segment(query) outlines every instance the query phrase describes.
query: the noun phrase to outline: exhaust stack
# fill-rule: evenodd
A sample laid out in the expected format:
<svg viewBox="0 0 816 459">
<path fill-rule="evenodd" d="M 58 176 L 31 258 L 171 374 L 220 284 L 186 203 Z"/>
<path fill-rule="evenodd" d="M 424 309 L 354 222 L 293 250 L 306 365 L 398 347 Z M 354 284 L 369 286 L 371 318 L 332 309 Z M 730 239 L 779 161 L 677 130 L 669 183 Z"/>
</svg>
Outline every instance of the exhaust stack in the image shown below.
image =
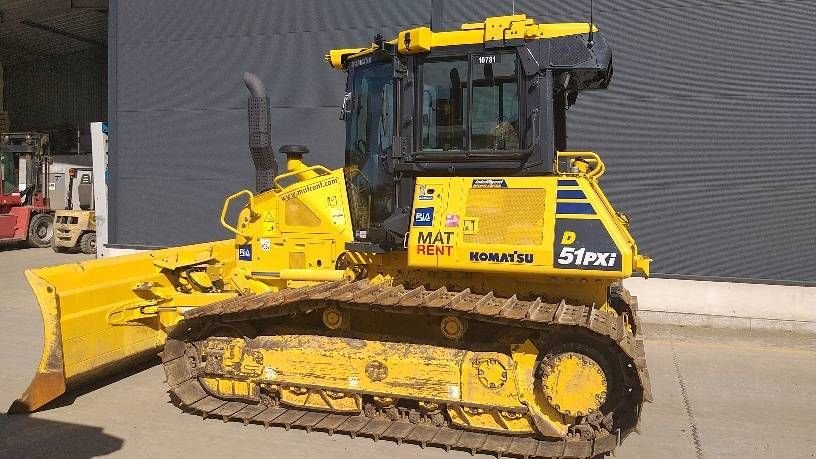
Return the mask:
<svg viewBox="0 0 816 459">
<path fill-rule="evenodd" d="M 256 172 L 256 191 L 260 193 L 271 189 L 274 185 L 274 179 L 278 173 L 278 168 L 271 143 L 271 127 L 269 99 L 264 85 L 258 76 L 252 73 L 245 72 L 242 79 L 250 92 L 248 99 L 249 148 Z"/>
</svg>

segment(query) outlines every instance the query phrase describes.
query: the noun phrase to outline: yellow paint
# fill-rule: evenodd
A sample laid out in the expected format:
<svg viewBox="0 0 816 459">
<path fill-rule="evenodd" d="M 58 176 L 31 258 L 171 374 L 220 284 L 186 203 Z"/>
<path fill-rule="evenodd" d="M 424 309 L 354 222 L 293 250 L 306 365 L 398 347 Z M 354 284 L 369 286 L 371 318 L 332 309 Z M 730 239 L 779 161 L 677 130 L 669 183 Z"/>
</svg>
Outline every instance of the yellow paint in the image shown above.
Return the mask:
<svg viewBox="0 0 816 459">
<path fill-rule="evenodd" d="M 44 324 L 44 349 L 35 378 L 21 400 L 24 409 L 35 409 L 64 392 L 77 380 L 90 380 L 105 373 L 112 363 L 127 365 L 127 361 L 153 355 L 165 342 L 167 330 L 181 320 L 181 312 L 242 294 L 259 293 L 350 277 L 348 272 L 334 270 L 335 262 L 345 249 L 344 244 L 352 239 L 343 170 L 330 171 L 320 166 L 303 166 L 290 173 L 276 177 L 276 189 L 256 195 L 246 189 L 226 199 L 221 215 L 222 224 L 237 234 L 234 240 L 179 247 L 28 271 L 26 275 L 38 299 Z M 225 221 L 229 203 L 246 196 L 248 202 L 235 223 Z M 238 247 L 252 247 L 252 261 L 238 260 Z M 331 213 L 324 204 L 333 199 L 339 212 Z M 290 266 L 293 253 L 302 254 L 298 266 Z M 294 209 L 286 204 L 295 201 L 303 204 Z"/>
<path fill-rule="evenodd" d="M 213 286 L 213 279 L 209 276 L 207 272 L 203 271 L 193 271 L 189 273 L 190 279 L 196 284 L 202 288 L 207 289 L 211 289 Z"/>
<path fill-rule="evenodd" d="M 588 34 L 590 27 L 589 23 L 570 23 L 538 24 L 524 14 L 510 16 L 490 17 L 483 22 L 462 24 L 460 30 L 436 32 L 427 27 L 418 27 L 399 32 L 398 37 L 388 42 L 396 45 L 399 53 L 408 55 L 428 52 L 435 48 L 466 45 L 474 45 L 506 40 L 522 40 L 549 39 L 567 36 Z M 326 55 L 326 61 L 333 69 L 344 69 L 348 59 L 368 54 L 377 50 L 377 46 L 372 44 L 369 48 L 351 48 L 331 50 Z M 597 27 L 592 26 L 594 32 L 598 31 Z"/>
<path fill-rule="evenodd" d="M 608 283 L 631 275 L 633 269 L 648 273 L 648 259 L 639 254 L 623 218 L 619 218 L 596 182 L 603 165 L 598 159 L 577 174 L 566 173 L 553 177 L 508 177 L 504 179 L 511 189 L 543 190 L 544 208 L 540 232 L 524 250 L 535 254 L 535 264 L 514 266 L 469 263 L 468 251 L 484 249 L 480 242 L 467 243 L 465 237 L 487 228 L 484 217 L 468 217 L 465 197 L 470 189 L 470 178 L 418 178 L 417 185 L 434 185 L 441 193 L 434 203 L 438 210 L 434 228 L 411 228 L 407 251 L 378 255 L 345 253 L 345 243 L 353 239 L 343 170 L 330 171 L 319 166 L 305 167 L 317 175 L 302 180 L 303 168 L 276 178 L 276 188 L 256 196 L 248 191 L 232 195 L 227 202 L 245 194 L 249 200 L 234 226 L 236 240 L 173 248 L 127 256 L 30 271 L 26 274 L 39 300 L 44 322 L 45 348 L 38 373 L 55 375 L 48 384 L 52 388 L 32 387 L 28 392 L 30 406 L 38 406 L 64 391 L 75 377 L 90 377 L 108 365 L 155 351 L 165 341 L 166 329 L 179 321 L 181 309 L 202 306 L 234 295 L 270 291 L 352 276 L 352 272 L 334 270 L 335 263 L 341 255 L 394 279 L 463 289 L 475 285 L 507 297 L 517 294 L 528 297 L 544 292 L 554 297 L 605 306 Z M 607 230 L 621 253 L 624 268 L 620 271 L 570 271 L 554 268 L 551 263 L 555 216 L 553 212 L 558 177 L 575 179 Z M 454 232 L 450 257 L 420 256 L 415 253 L 419 230 Z M 470 228 L 445 227 L 441 215 L 457 213 Z M 237 260 L 237 248 L 251 246 L 252 260 Z M 524 240 L 511 245 L 498 243 L 492 250 L 515 251 Z M 331 213 L 326 203 L 335 203 L 341 218 Z M 270 219 L 278 225 L 269 227 Z M 192 269 L 204 273 L 187 273 Z M 296 208 L 287 204 L 297 201 Z"/>
<path fill-rule="evenodd" d="M 347 413 L 359 413 L 362 408 L 362 397 L 358 394 L 345 394 L 341 392 L 329 391 L 318 389 L 311 389 L 285 386 L 278 389 L 281 400 L 284 404 L 297 407 L 303 407 L 320 410 Z"/>
<path fill-rule="evenodd" d="M 231 202 L 241 196 L 246 195 L 247 197 L 247 206 L 244 211 L 247 214 L 242 213 L 242 217 L 238 220 L 243 223 L 242 228 L 244 228 L 250 219 L 257 215 L 253 210 L 254 194 L 248 190 L 242 190 L 227 197 L 223 205 L 220 220 L 222 226 L 237 235 L 247 238 L 251 237 L 251 235 L 242 229 L 239 229 L 233 226 L 226 221 L 226 215 L 229 209 Z"/>
<path fill-rule="evenodd" d="M 511 413 L 504 413 L 494 410 L 489 410 L 478 408 L 467 408 L 459 406 L 452 406 L 447 411 L 453 424 L 472 429 L 516 434 L 529 433 L 534 432 L 534 427 L 530 418 L 524 415 Z"/>
<path fill-rule="evenodd" d="M 607 382 L 603 371 L 597 363 L 588 357 L 572 352 L 557 355 L 550 363 L 550 367 L 545 373 L 542 383 L 542 389 L 549 403 L 561 413 L 570 416 L 583 416 L 597 410 L 606 398 L 607 390 Z"/>
<path fill-rule="evenodd" d="M 200 379 L 206 389 L 211 393 L 225 398 L 248 399 L 257 399 L 259 392 L 259 387 L 246 381 L 235 380 L 231 379 L 224 379 L 205 377 Z"/>
<path fill-rule="evenodd" d="M 558 159 L 567 159 L 570 166 L 562 173 L 585 176 L 589 179 L 598 180 L 605 172 L 605 164 L 597 154 L 593 152 L 583 151 L 566 151 L 562 152 L 557 152 Z"/>
<path fill-rule="evenodd" d="M 287 164 L 287 174 L 280 175 L 281 178 L 285 177 L 289 174 L 294 174 L 301 180 L 307 180 L 318 176 L 319 174 L 315 167 L 310 167 L 305 164 L 301 155 L 293 155 L 287 155 L 286 166 Z"/>
<path fill-rule="evenodd" d="M 28 271 L 27 277 L 39 301 L 44 323 L 44 349 L 37 375 L 23 399 L 31 410 L 58 396 L 78 380 L 94 379 L 112 365 L 155 353 L 186 310 L 237 296 L 302 287 L 329 280 L 352 279 L 365 272 L 373 282 L 402 283 L 454 290 L 471 288 L 505 297 L 533 298 L 540 296 L 606 308 L 608 285 L 635 272 L 649 273 L 649 258 L 640 255 L 625 218 L 616 213 L 597 183 L 606 167 L 593 152 L 560 152 L 558 158 L 570 160 L 569 169 L 547 177 L 497 177 L 507 188 L 473 188 L 472 177 L 419 177 L 415 185 L 434 187 L 438 192 L 433 201 L 414 201 L 414 207 L 434 207 L 436 216 L 432 227 L 411 227 L 406 249 L 380 254 L 346 252 L 346 243 L 354 240 L 345 176 L 355 171 L 306 165 L 300 157 L 289 157 L 286 172 L 276 177 L 274 189 L 257 194 L 245 189 L 226 198 L 220 217 L 222 225 L 234 233 L 235 239 Z M 229 397 L 257 398 L 261 384 L 278 391 L 289 405 L 340 411 L 359 410 L 359 398 L 351 392 L 391 398 L 414 398 L 430 404 L 445 403 L 454 422 L 483 430 L 529 432 L 533 427 L 545 436 L 564 436 L 571 420 L 552 406 L 534 375 L 538 351 L 530 341 L 514 346 L 510 355 L 406 343 L 295 335 L 263 338 L 263 345 L 249 350 L 241 340 L 228 343 L 221 375 L 202 378 L 208 390 Z M 449 32 L 434 32 L 422 27 L 401 33 L 393 42 L 404 53 L 426 52 L 432 48 L 518 38 L 541 39 L 586 33 L 588 24 L 537 24 L 523 15 L 493 18 Z M 620 270 L 568 270 L 553 266 L 553 243 L 573 244 L 581 236 L 571 231 L 558 235 L 554 225 L 562 217 L 598 220 L 611 238 L 623 264 Z M 546 388 L 563 411 L 592 408 L 587 396 L 600 396 L 600 383 L 564 361 L 556 374 L 576 383 L 564 388 L 555 380 Z M 597 215 L 555 215 L 559 178 L 578 182 L 569 189 L 582 190 Z M 483 251 L 530 254 L 530 263 L 472 263 L 470 252 Z M 327 58 L 333 67 L 342 68 L 350 57 L 374 52 L 374 47 L 330 51 Z M 247 203 L 234 222 L 227 221 L 228 206 L 244 197 Z M 433 254 L 418 252 L 421 232 L 432 240 Z M 346 318 L 329 317 L 325 320 L 342 330 L 347 326 Z M 444 330 L 455 340 L 465 324 Z M 448 227 L 445 215 L 457 215 L 459 224 Z M 574 396 L 575 384 L 588 390 Z M 350 268 L 335 269 L 342 258 Z M 530 415 L 517 415 L 526 407 Z M 471 193 L 479 199 L 468 202 Z"/>
<path fill-rule="evenodd" d="M 416 28 L 400 32 L 397 39 L 398 51 L 402 54 L 415 54 L 430 51 L 433 45 L 433 33 L 429 27 L 419 27 Z"/>
<path fill-rule="evenodd" d="M 404 398 L 445 405 L 453 423 L 482 430 L 521 433 L 537 430 L 546 435 L 562 436 L 566 431 L 568 421 L 545 398 L 545 393 L 537 383 L 535 373 L 538 351 L 530 341 L 513 346 L 510 354 L 466 351 L 438 346 L 323 336 L 297 335 L 261 336 L 248 341 L 237 338 L 210 338 L 205 345 L 207 360 L 220 357 L 220 363 L 203 377 L 209 389 L 226 398 L 256 394 L 261 385 L 278 393 L 288 405 L 340 412 L 359 412 L 361 405 L 359 395 L 368 394 L 386 400 Z M 581 377 L 568 361 L 557 368 L 557 375 L 571 378 L 564 388 L 554 383 L 556 399 L 570 409 L 584 399 L 570 391 Z M 599 393 L 596 385 L 581 387 L 594 396 Z"/>
<path fill-rule="evenodd" d="M 497 408 L 505 407 L 509 408 L 519 406 L 519 399 L 517 381 L 512 377 L 515 372 L 515 365 L 510 356 L 497 353 L 478 353 L 468 352 L 461 363 L 461 376 L 462 400 L 470 401 Z M 507 402 L 512 399 L 512 403 Z"/>
<path fill-rule="evenodd" d="M 91 210 L 55 210 L 54 217 L 52 247 L 58 248 L 61 247 L 70 249 L 78 246 L 82 235 L 90 231 L 95 233 L 96 227 L 96 223 L 95 212 Z"/>
<path fill-rule="evenodd" d="M 351 279 L 352 275 L 348 271 L 342 270 L 324 269 L 320 270 L 316 269 L 283 269 L 279 271 L 270 273 L 258 272 L 254 273 L 250 276 L 255 279 L 288 280 L 319 282 L 339 281 L 345 279 Z"/>
<path fill-rule="evenodd" d="M 262 227 L 261 235 L 265 237 L 271 236 L 275 234 L 275 229 L 277 224 L 275 216 L 273 212 L 266 210 L 264 216 Z"/>
<path fill-rule="evenodd" d="M 44 335 L 43 351 L 35 380 L 20 400 L 30 409 L 35 409 L 70 388 L 77 379 L 92 379 L 104 374 L 109 365 L 144 356 L 150 357 L 164 344 L 167 328 L 177 323 L 184 308 L 210 303 L 234 296 L 228 293 L 206 293 L 191 285 L 188 292 L 177 292 L 172 273 L 204 265 L 219 265 L 229 270 L 235 266 L 232 241 L 221 241 L 63 265 L 26 271 L 26 276 L 36 295 L 43 319 Z"/>
<path fill-rule="evenodd" d="M 338 49 L 329 51 L 325 56 L 326 62 L 332 67 L 338 69 L 342 68 L 345 64 L 345 59 L 349 56 L 360 53 L 366 48 L 348 48 L 346 49 Z"/>
<path fill-rule="evenodd" d="M 576 234 L 572 231 L 564 231 L 561 242 L 562 245 L 570 245 L 575 242 L 576 238 Z"/>
<path fill-rule="evenodd" d="M 546 400 L 536 381 L 535 368 L 539 350 L 528 340 L 521 344 L 512 346 L 511 355 L 518 368 L 515 374 L 520 392 L 520 398 L 530 410 L 532 417 L 540 421 L 536 423 L 537 431 L 546 436 L 560 437 L 566 435 L 569 424 L 560 413 L 555 410 Z"/>
<path fill-rule="evenodd" d="M 268 291 L 286 287 L 288 281 L 297 280 L 313 282 L 342 279 L 345 275 L 344 271 L 334 272 L 335 262 L 345 250 L 345 243 L 352 240 L 352 228 L 344 175 L 342 169 L 331 171 L 321 166 L 307 166 L 300 161 L 292 170 L 275 178 L 276 188 L 253 197 L 252 208 L 245 208 L 238 217 L 240 234 L 236 234 L 235 251 L 241 246 L 251 246 L 252 260 L 236 260 L 237 269 L 231 273 L 232 282 L 240 291 L 255 292 Z M 336 205 L 328 206 L 332 202 Z"/>
<path fill-rule="evenodd" d="M 432 346 L 330 337 L 320 337 L 304 335 L 281 335 L 260 337 L 252 350 L 223 361 L 225 371 L 240 361 L 240 374 L 250 376 L 253 381 L 283 386 L 319 386 L 324 389 L 342 392 L 349 391 L 373 394 L 388 394 L 398 397 L 410 396 L 443 401 L 459 401 L 461 397 L 460 370 L 466 351 Z M 373 379 L 366 368 L 373 362 L 378 362 L 386 368 L 387 376 L 382 380 Z M 513 408 L 519 404 L 511 399 L 505 399 L 503 404 Z M 258 367 L 255 352 L 262 356 L 262 364 Z"/>
<path fill-rule="evenodd" d="M 526 274 L 541 280 L 542 276 L 612 280 L 629 277 L 635 272 L 648 273 L 649 258 L 638 254 L 637 246 L 627 227 L 607 200 L 596 180 L 604 168 L 599 159 L 590 170 L 554 176 L 508 177 L 492 177 L 506 185 L 487 188 L 473 187 L 473 177 L 417 178 L 413 207 L 434 207 L 434 219 L 431 226 L 411 226 L 407 242 L 407 263 L 410 268 L 513 275 Z M 556 234 L 556 218 L 585 219 L 599 220 L 611 239 L 620 261 L 620 269 L 571 269 L 555 265 L 554 241 L 574 241 L 580 234 Z M 583 191 L 587 198 L 582 201 L 593 205 L 596 215 L 578 215 L 556 214 L 557 193 L 560 179 L 576 180 L 578 187 L 570 187 Z M 471 259 L 473 253 L 513 254 L 513 262 L 480 261 Z M 432 201 L 420 201 L 418 189 L 431 187 L 437 190 L 437 197 Z M 434 239 L 439 233 L 453 241 L 449 244 L 427 244 L 428 238 Z M 445 215 L 457 214 L 463 224 L 448 228 Z M 591 153 L 581 152 L 585 157 Z"/>
</svg>

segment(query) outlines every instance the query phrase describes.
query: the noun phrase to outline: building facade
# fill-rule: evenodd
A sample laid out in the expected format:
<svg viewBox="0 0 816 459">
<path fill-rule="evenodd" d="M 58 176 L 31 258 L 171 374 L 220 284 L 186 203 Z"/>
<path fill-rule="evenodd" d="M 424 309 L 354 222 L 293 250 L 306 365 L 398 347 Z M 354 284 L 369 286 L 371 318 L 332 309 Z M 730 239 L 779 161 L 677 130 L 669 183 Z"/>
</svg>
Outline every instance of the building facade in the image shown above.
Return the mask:
<svg viewBox="0 0 816 459">
<path fill-rule="evenodd" d="M 656 278 L 807 286 L 816 284 L 815 204 L 816 148 L 815 30 L 816 1 L 757 0 L 735 1 L 595 0 L 593 18 L 613 48 L 615 74 L 610 89 L 582 95 L 568 114 L 569 149 L 598 151 L 609 168 L 601 183 L 615 206 L 630 217 L 633 232 L 643 252 L 651 255 Z M 110 0 L 108 42 L 110 146 L 110 243 L 119 248 L 161 247 L 229 237 L 217 222 L 224 197 L 238 190 L 253 187 L 254 175 L 247 147 L 246 92 L 240 77 L 247 70 L 264 79 L 271 99 L 273 144 L 306 144 L 312 151 L 305 160 L 337 168 L 343 161 L 344 127 L 338 118 L 345 76 L 329 68 L 322 59 L 327 49 L 368 45 L 379 32 L 389 39 L 400 30 L 429 23 L 430 1 L 332 0 L 273 1 L 261 0 L 195 0 L 130 2 Z M 525 1 L 514 1 L 515 10 L 542 22 L 587 21 L 590 1 Z M 511 14 L 513 1 L 445 1 L 445 23 L 449 29 L 490 16 Z"/>
</svg>

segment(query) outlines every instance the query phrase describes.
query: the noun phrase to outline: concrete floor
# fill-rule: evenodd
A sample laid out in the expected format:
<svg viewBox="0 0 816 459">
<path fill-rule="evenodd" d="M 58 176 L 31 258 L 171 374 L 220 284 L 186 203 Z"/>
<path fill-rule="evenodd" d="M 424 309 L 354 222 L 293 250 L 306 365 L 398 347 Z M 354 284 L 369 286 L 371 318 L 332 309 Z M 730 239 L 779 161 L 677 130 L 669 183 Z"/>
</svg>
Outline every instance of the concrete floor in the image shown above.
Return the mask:
<svg viewBox="0 0 816 459">
<path fill-rule="evenodd" d="M 617 452 L 617 458 L 683 458 L 756 457 L 799 458 L 816 457 L 816 339 L 813 335 L 646 326 L 647 353 L 656 401 L 645 407 L 641 435 L 632 435 Z M 181 413 L 167 401 L 160 367 L 145 367 L 96 390 L 62 398 L 51 408 L 29 416 L 0 416 L 0 457 L 90 457 L 114 454 L 123 457 L 211 457 L 254 456 L 323 458 L 352 454 L 357 458 L 464 458 L 470 455 L 459 451 L 447 454 L 443 450 L 359 439 L 278 429 L 208 420 Z M 22 273 L 24 269 L 88 259 L 82 255 L 55 254 L 49 249 L 5 250 L 0 246 L 0 410 L 4 410 L 25 389 L 40 357 L 42 333 L 39 313 Z"/>
</svg>

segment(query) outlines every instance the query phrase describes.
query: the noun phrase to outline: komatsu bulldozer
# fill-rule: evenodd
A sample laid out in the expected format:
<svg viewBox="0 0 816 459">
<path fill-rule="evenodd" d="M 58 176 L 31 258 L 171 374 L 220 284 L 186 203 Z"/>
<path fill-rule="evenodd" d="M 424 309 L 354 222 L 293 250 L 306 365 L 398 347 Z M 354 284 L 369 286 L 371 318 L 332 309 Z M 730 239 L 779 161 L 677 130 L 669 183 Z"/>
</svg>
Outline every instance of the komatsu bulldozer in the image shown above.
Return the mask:
<svg viewBox="0 0 816 459">
<path fill-rule="evenodd" d="M 600 457 L 612 451 L 638 424 L 641 406 L 652 398 L 634 298 L 620 284 L 632 274 L 648 275 L 651 259 L 639 253 L 625 216 L 613 208 L 598 183 L 606 168 L 598 154 L 566 149 L 566 110 L 583 90 L 606 89 L 612 76 L 611 51 L 603 36 L 588 23 L 539 24 L 524 15 L 493 17 L 446 32 L 417 26 L 388 41 L 378 35 L 368 47 L 330 50 L 326 63 L 348 76 L 341 113 L 346 128 L 345 167 L 335 170 L 306 163 L 307 147 L 282 146 L 287 168 L 280 172 L 271 147 L 268 95 L 258 77 L 247 73 L 250 151 L 256 170 L 256 191 L 243 190 L 225 199 L 220 223 L 234 234 L 234 239 L 27 271 L 41 308 L 45 333 L 44 353 L 33 382 L 11 411 L 33 411 L 70 389 L 160 352 L 172 401 L 185 411 L 219 419 L 345 434 L 521 457 Z M 240 203 L 237 219 L 229 216 Z"/>
</svg>

